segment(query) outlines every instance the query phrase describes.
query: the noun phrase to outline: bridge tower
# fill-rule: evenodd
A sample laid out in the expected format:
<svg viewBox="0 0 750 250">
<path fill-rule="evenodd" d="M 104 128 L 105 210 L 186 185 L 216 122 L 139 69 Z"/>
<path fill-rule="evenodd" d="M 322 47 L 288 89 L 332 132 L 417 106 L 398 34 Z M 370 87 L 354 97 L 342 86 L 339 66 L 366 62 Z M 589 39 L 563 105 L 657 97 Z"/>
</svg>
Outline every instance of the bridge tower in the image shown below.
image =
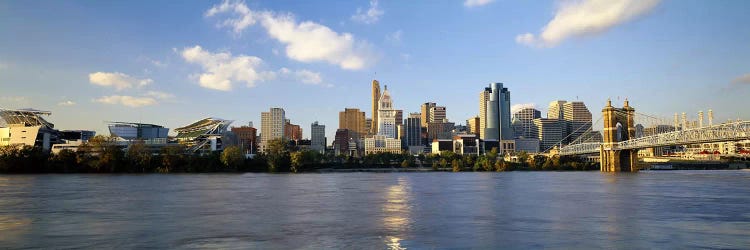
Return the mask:
<svg viewBox="0 0 750 250">
<path fill-rule="evenodd" d="M 622 108 L 616 108 L 611 105 L 611 100 L 607 100 L 607 106 L 602 110 L 604 126 L 603 135 L 603 142 L 600 149 L 600 163 L 602 172 L 638 172 L 637 159 L 637 150 L 622 150 L 617 148 L 619 142 L 635 138 L 635 126 L 634 122 L 635 114 L 635 109 L 629 106 L 628 100 L 626 99 Z"/>
</svg>

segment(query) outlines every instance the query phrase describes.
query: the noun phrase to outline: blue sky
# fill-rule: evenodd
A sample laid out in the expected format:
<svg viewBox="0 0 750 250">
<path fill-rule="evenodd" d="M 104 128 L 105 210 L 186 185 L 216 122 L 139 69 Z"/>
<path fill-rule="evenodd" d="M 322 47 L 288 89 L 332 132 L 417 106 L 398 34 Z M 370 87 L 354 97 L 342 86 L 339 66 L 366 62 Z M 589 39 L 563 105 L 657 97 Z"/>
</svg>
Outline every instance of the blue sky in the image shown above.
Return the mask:
<svg viewBox="0 0 750 250">
<path fill-rule="evenodd" d="M 0 8 L 0 108 L 35 108 L 54 112 L 48 119 L 61 129 L 91 129 L 107 135 L 105 121 L 129 121 L 162 124 L 173 129 L 208 116 L 234 120 L 237 126 L 252 121 L 260 127 L 260 113 L 271 107 L 283 107 L 293 123 L 301 125 L 307 138 L 311 122 L 318 121 L 326 125 L 330 143 L 338 123 L 338 112 L 350 106 L 370 111 L 370 82 L 374 77 L 389 87 L 397 108 L 418 113 L 420 104 L 428 101 L 447 106 L 448 119 L 461 124 L 478 113 L 478 93 L 491 82 L 503 82 L 510 89 L 512 105 L 533 104 L 545 114 L 547 103 L 557 99 L 586 101 L 596 120 L 607 98 L 620 103 L 626 96 L 639 112 L 670 118 L 677 111 L 696 117 L 699 110 L 713 109 L 717 120 L 750 118 L 747 98 L 750 94 L 750 1 L 678 1 L 636 0 L 527 1 L 475 0 L 465 1 L 272 1 L 1 1 Z"/>
</svg>

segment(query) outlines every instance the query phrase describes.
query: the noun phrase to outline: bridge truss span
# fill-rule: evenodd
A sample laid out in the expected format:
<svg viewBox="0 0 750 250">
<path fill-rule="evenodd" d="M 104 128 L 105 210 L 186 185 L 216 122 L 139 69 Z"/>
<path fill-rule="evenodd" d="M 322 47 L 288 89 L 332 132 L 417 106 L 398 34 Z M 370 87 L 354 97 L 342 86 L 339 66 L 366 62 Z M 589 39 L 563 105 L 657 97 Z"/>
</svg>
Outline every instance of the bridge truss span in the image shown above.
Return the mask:
<svg viewBox="0 0 750 250">
<path fill-rule="evenodd" d="M 710 143 L 730 141 L 750 140 L 750 121 L 742 121 L 738 122 L 727 123 L 705 127 L 681 130 L 659 134 L 618 142 L 605 150 L 617 150 L 640 149 L 665 146 L 685 145 L 705 143 Z M 560 149 L 560 155 L 577 155 L 599 153 L 602 143 L 581 143 L 568 145 Z"/>
<path fill-rule="evenodd" d="M 592 142 L 594 143 L 586 143 L 572 144 L 561 148 L 560 151 L 560 155 L 571 155 L 588 154 L 599 153 L 602 143 L 596 142 Z"/>
<path fill-rule="evenodd" d="M 636 149 L 676 145 L 683 145 L 732 141 L 737 141 L 750 139 L 750 121 L 742 121 L 738 122 L 726 123 L 712 126 L 690 129 L 658 134 L 651 136 L 638 138 L 625 141 L 618 143 L 617 147 L 620 149 Z"/>
</svg>

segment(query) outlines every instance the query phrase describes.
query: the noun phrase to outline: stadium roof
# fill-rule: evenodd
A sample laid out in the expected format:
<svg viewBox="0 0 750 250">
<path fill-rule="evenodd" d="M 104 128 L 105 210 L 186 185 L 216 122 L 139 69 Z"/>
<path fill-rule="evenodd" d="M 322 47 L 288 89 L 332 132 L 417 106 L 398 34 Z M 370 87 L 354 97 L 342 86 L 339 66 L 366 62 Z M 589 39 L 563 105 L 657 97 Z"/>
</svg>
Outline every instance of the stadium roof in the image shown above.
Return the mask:
<svg viewBox="0 0 750 250">
<path fill-rule="evenodd" d="M 193 138 L 198 137 L 202 135 L 206 135 L 219 134 L 225 130 L 233 121 L 216 118 L 208 117 L 195 122 L 189 125 L 175 129 L 175 130 L 178 133 L 177 138 Z"/>
<path fill-rule="evenodd" d="M 51 112 L 47 111 L 43 111 L 34 109 L 16 109 L 18 110 L 0 108 L 0 118 L 5 125 L 16 124 L 21 124 L 25 126 L 38 126 L 40 125 L 48 129 L 54 129 L 54 124 L 51 123 L 42 118 L 41 115 L 51 115 Z"/>
</svg>

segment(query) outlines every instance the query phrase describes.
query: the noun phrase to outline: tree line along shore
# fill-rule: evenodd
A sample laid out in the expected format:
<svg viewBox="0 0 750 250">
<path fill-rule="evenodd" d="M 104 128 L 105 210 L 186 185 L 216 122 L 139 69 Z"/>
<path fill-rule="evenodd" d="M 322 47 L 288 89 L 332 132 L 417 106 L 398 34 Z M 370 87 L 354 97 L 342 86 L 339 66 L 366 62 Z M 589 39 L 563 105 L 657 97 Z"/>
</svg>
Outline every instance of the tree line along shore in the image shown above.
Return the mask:
<svg viewBox="0 0 750 250">
<path fill-rule="evenodd" d="M 115 144 L 113 138 L 102 136 L 96 136 L 79 147 L 77 151 L 63 150 L 56 154 L 49 154 L 36 147 L 26 146 L 0 146 L 0 173 L 203 173 L 260 172 L 283 173 L 315 172 L 327 169 L 417 168 L 429 168 L 436 171 L 449 171 L 458 172 L 473 171 L 480 172 L 493 171 L 497 172 L 510 171 L 578 171 L 599 170 L 599 164 L 584 162 L 572 157 L 548 157 L 540 155 L 530 156 L 522 151 L 516 154 L 516 161 L 505 161 L 494 149 L 485 155 L 462 155 L 447 151 L 440 154 L 415 155 L 386 153 L 370 154 L 360 158 L 356 158 L 340 155 L 322 154 L 316 151 L 298 149 L 281 140 L 270 140 L 267 152 L 258 154 L 249 160 L 238 146 L 229 146 L 222 151 L 205 154 L 189 154 L 184 146 L 178 145 L 164 147 L 157 152 L 151 152 L 143 142 L 136 142 L 124 150 Z"/>
</svg>

